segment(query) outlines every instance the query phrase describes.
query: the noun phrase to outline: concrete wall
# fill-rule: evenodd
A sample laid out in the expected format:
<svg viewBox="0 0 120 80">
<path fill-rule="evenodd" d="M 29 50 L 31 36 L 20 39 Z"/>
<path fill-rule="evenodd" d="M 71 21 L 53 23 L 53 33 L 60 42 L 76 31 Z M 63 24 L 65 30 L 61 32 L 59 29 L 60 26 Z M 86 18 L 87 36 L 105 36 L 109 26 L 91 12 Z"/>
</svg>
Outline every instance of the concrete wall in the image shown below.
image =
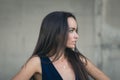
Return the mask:
<svg viewBox="0 0 120 80">
<path fill-rule="evenodd" d="M 120 72 L 119 67 L 120 67 L 119 63 L 120 59 L 120 22 L 119 24 L 120 18 L 120 14 L 119 5 L 120 1 L 118 0 L 66 0 L 17 0 L 0 0 L 0 80 L 8 80 L 12 78 L 20 69 L 21 65 L 22 66 L 32 53 L 34 49 L 37 40 L 41 22 L 44 16 L 50 12 L 58 10 L 67 11 L 73 12 L 72 13 L 76 16 L 79 27 L 79 33 L 80 37 L 77 45 L 80 51 L 86 56 L 95 64 L 108 75 L 111 79 L 115 80 L 119 80 L 120 76 L 119 77 Z"/>
<path fill-rule="evenodd" d="M 118 4 L 120 4 L 120 0 L 106 0 L 106 2 L 104 2 L 104 7 L 105 9 L 103 11 L 103 20 L 102 33 L 101 31 L 102 35 L 101 39 L 102 45 L 101 43 L 102 50 L 102 54 L 104 55 L 103 57 L 104 63 L 103 63 L 103 70 L 107 71 L 112 80 L 119 80 L 120 78 L 119 73 L 120 75 L 120 69 L 119 71 L 120 63 L 119 65 L 120 59 L 120 8 L 119 10 L 120 5 Z M 108 64 L 106 65 L 104 65 L 104 64 Z"/>
</svg>

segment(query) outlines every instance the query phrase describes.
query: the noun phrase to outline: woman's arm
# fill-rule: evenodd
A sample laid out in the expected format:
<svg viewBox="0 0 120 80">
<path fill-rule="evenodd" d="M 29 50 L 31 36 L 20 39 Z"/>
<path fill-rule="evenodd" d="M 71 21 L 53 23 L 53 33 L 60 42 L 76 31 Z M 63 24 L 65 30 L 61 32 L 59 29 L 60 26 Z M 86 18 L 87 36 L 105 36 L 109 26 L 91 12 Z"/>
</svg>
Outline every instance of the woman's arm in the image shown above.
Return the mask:
<svg viewBox="0 0 120 80">
<path fill-rule="evenodd" d="M 92 63 L 91 61 L 87 59 L 87 63 L 86 68 L 90 76 L 96 80 L 110 80 L 108 76 L 106 75 L 99 69 L 93 64 Z"/>
<path fill-rule="evenodd" d="M 40 73 L 41 73 L 41 69 L 40 58 L 38 56 L 34 56 L 36 57 L 33 57 L 24 65 L 20 71 L 21 72 L 19 72 L 14 76 L 12 80 L 29 80 L 31 78 L 33 74 L 37 72 Z"/>
</svg>

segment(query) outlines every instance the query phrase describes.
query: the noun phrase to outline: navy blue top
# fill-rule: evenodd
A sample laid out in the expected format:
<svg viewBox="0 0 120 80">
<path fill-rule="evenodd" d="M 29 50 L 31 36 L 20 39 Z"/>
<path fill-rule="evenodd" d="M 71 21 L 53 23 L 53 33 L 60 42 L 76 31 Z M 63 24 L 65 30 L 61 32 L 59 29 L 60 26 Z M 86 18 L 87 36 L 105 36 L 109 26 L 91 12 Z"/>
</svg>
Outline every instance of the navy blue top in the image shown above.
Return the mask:
<svg viewBox="0 0 120 80">
<path fill-rule="evenodd" d="M 56 69 L 48 57 L 41 57 L 41 61 L 42 71 L 42 80 L 63 80 L 61 76 Z M 77 78 L 76 76 L 76 80 L 79 80 Z M 69 74 L 68 73 L 68 75 L 69 75 Z"/>
</svg>

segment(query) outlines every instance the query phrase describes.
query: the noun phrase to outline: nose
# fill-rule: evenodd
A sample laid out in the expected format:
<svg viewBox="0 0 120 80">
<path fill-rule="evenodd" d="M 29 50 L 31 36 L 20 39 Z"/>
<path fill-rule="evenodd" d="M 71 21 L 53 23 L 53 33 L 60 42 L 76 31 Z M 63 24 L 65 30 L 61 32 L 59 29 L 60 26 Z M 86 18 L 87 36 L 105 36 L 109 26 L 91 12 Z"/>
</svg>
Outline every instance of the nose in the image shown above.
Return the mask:
<svg viewBox="0 0 120 80">
<path fill-rule="evenodd" d="M 79 36 L 77 32 L 74 33 L 74 38 L 77 39 L 79 38 Z"/>
</svg>

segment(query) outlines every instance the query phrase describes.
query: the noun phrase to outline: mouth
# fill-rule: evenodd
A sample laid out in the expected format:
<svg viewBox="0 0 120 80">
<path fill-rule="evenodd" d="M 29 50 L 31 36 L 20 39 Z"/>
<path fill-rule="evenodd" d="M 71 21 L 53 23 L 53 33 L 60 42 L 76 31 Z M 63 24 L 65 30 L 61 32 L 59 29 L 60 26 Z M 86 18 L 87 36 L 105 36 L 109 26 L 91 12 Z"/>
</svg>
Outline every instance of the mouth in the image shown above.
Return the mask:
<svg viewBox="0 0 120 80">
<path fill-rule="evenodd" d="M 76 43 L 76 41 L 71 42 L 75 45 Z"/>
</svg>

